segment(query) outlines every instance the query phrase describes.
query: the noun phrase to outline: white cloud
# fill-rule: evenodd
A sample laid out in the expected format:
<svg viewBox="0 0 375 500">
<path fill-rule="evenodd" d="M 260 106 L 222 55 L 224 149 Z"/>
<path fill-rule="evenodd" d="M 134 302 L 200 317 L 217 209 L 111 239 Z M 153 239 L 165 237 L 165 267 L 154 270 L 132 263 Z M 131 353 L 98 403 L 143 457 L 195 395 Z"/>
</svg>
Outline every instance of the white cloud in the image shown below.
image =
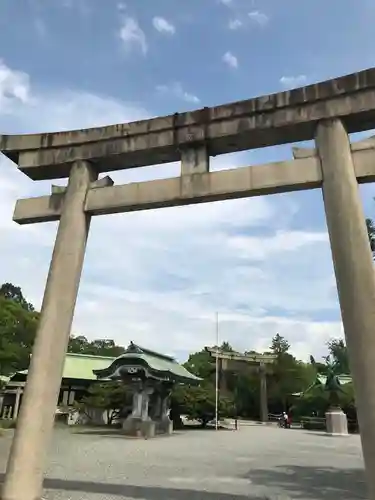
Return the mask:
<svg viewBox="0 0 375 500">
<path fill-rule="evenodd" d="M 18 100 L 24 103 L 28 101 L 30 97 L 30 87 L 29 76 L 24 72 L 16 70 L 11 70 L 0 58 L 0 110 L 3 112 L 7 110 L 7 105 L 11 104 L 13 100 Z"/>
<path fill-rule="evenodd" d="M 144 32 L 140 27 L 136 19 L 131 17 L 125 17 L 122 22 L 122 24 L 119 35 L 121 39 L 126 50 L 130 51 L 134 48 L 139 48 L 144 55 L 147 53 L 148 47 L 146 36 Z"/>
<path fill-rule="evenodd" d="M 177 98 L 193 104 L 197 104 L 201 101 L 196 95 L 186 92 L 182 86 L 181 82 L 173 82 L 169 84 L 156 85 L 157 92 L 168 95 L 172 95 Z"/>
<path fill-rule="evenodd" d="M 229 29 L 234 30 L 236 30 L 240 28 L 243 24 L 241 20 L 239 19 L 233 19 L 229 21 L 228 25 Z"/>
<path fill-rule="evenodd" d="M 226 6 L 231 6 L 233 4 L 233 0 L 219 0 L 220 3 Z"/>
<path fill-rule="evenodd" d="M 215 342 L 214 311 L 220 311 L 220 338 L 230 340 L 237 349 L 265 349 L 276 332 L 286 335 L 297 355 L 306 357 L 310 352 L 318 356 L 323 353 L 325 340 L 342 332 L 340 321 L 324 321 L 316 319 L 323 311 L 338 314 L 329 247 L 325 233 L 289 230 L 289 223 L 299 209 L 290 194 L 133 213 L 93 219 L 87 253 L 74 323 L 73 331 L 94 338 L 113 338 L 120 344 L 127 344 L 131 339 L 152 348 L 181 355 Z M 110 98 L 61 89 L 41 93 L 31 85 L 25 73 L 12 70 L 3 63 L 0 70 L 0 99 L 6 100 L 6 106 L 0 105 L 0 129 L 11 133 L 88 127 L 137 119 L 147 116 L 147 111 Z M 21 174 L 11 162 L 0 157 L 0 259 L 3 264 L 2 279 L 21 285 L 27 297 L 39 308 L 41 300 L 56 230 L 56 223 L 27 226 L 17 226 L 10 220 L 16 198 L 46 194 L 50 191 L 50 182 L 33 182 Z M 178 174 L 179 165 L 170 164 L 112 174 L 116 183 L 165 177 Z M 249 163 L 247 154 L 224 156 L 213 162 L 215 170 Z"/>
<path fill-rule="evenodd" d="M 175 26 L 165 19 L 166 18 L 155 16 L 152 21 L 154 27 L 158 32 L 172 35 L 175 34 Z"/>
<path fill-rule="evenodd" d="M 290 89 L 306 85 L 307 81 L 307 76 L 302 74 L 295 76 L 284 76 L 280 78 L 280 81 L 281 85 L 287 89 Z"/>
<path fill-rule="evenodd" d="M 272 255 L 281 252 L 291 252 L 299 251 L 307 245 L 319 243 L 328 243 L 328 233 L 297 231 L 277 231 L 271 238 L 247 237 L 234 237 L 229 240 L 229 245 L 237 250 L 239 256 L 254 260 L 264 261 Z"/>
<path fill-rule="evenodd" d="M 262 27 L 266 26 L 267 25 L 269 21 L 269 17 L 264 13 L 260 11 L 256 10 L 255 10 L 248 13 L 250 20 Z"/>
<path fill-rule="evenodd" d="M 222 58 L 223 62 L 227 64 L 229 66 L 233 68 L 238 68 L 238 61 L 237 57 L 230 52 L 229 51 L 225 53 Z"/>
</svg>

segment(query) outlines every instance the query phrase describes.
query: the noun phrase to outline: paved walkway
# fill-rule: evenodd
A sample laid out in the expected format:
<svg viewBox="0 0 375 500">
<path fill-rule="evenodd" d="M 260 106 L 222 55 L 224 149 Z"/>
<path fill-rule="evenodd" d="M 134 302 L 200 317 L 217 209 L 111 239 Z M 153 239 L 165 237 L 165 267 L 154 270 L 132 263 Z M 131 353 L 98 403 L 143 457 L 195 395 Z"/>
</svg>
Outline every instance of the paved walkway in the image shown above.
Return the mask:
<svg viewBox="0 0 375 500">
<path fill-rule="evenodd" d="M 89 433 L 74 433 L 66 429 L 56 429 L 51 449 L 46 484 L 48 490 L 46 496 L 50 500 L 224 500 L 266 499 L 283 500 L 291 499 L 308 500 L 347 500 L 366 499 L 359 437 L 332 438 L 323 434 L 311 433 L 301 430 L 287 430 L 263 426 L 246 426 L 237 431 L 209 431 L 195 430 L 151 440 L 133 440 L 105 432 Z M 0 465 L 4 471 L 11 437 L 0 438 Z"/>
</svg>

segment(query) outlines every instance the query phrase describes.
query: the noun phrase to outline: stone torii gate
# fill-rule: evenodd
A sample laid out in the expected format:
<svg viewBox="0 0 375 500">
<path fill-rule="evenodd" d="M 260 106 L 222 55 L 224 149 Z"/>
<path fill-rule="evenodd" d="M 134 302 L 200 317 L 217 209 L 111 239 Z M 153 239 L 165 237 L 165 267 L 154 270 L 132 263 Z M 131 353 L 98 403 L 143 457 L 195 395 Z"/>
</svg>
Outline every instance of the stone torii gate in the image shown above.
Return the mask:
<svg viewBox="0 0 375 500">
<path fill-rule="evenodd" d="M 17 201 L 13 220 L 21 224 L 60 220 L 43 300 L 41 315 L 16 432 L 12 444 L 1 500 L 36 500 L 41 496 L 47 446 L 51 436 L 58 393 L 84 258 L 91 216 L 182 205 L 316 188 L 322 189 L 343 322 L 355 388 L 365 465 L 371 500 L 375 500 L 375 392 L 373 388 L 375 365 L 375 280 L 372 259 L 357 182 L 371 182 L 375 180 L 375 140 L 350 145 L 348 133 L 375 129 L 375 68 L 302 88 L 230 104 L 126 124 L 57 133 L 9 136 L 0 136 L 0 150 L 33 180 L 70 178 L 66 189 L 52 188 L 52 195 Z M 315 139 L 316 150 L 306 152 L 296 151 L 295 160 L 217 172 L 209 172 L 209 156 L 311 139 Z M 99 173 L 181 160 L 181 175 L 175 178 L 115 186 L 108 176 L 98 180 Z"/>
<path fill-rule="evenodd" d="M 267 365 L 272 365 L 275 361 L 278 355 L 270 354 L 241 354 L 237 352 L 222 351 L 211 347 L 205 347 L 205 349 L 214 359 L 218 358 L 219 362 L 219 388 L 225 393 L 227 389 L 226 378 L 226 372 L 230 371 L 239 372 L 250 369 L 258 371 L 260 386 L 260 416 L 261 422 L 266 423 L 269 419 L 267 388 Z"/>
</svg>

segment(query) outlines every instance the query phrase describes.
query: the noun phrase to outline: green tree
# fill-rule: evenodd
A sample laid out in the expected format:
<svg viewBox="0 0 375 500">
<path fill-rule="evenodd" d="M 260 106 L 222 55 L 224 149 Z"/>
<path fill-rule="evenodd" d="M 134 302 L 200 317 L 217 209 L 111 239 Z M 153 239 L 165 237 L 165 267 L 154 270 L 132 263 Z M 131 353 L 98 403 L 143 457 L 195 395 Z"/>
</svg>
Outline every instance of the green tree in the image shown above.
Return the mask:
<svg viewBox="0 0 375 500">
<path fill-rule="evenodd" d="M 289 408 L 293 400 L 293 394 L 301 392 L 312 382 L 314 375 L 314 370 L 303 362 L 297 360 L 294 356 L 289 353 L 290 345 L 288 341 L 278 333 L 272 340 L 270 348 L 271 352 L 277 356 L 276 360 L 269 368 L 270 372 L 268 376 L 269 386 L 269 405 L 271 413 L 278 413 Z"/>
<path fill-rule="evenodd" d="M 97 339 L 90 342 L 90 349 L 92 350 L 92 354 L 113 357 L 117 357 L 124 353 L 125 348 L 116 344 L 113 339 Z"/>
<path fill-rule="evenodd" d="M 260 385 L 259 374 L 254 370 L 249 367 L 242 370 L 244 371 L 234 373 L 233 379 L 229 378 L 228 385 L 232 392 L 234 400 L 236 412 L 236 415 L 240 415 L 246 417 L 250 417 L 254 419 L 260 419 Z M 232 381 L 234 378 L 234 385 Z"/>
<path fill-rule="evenodd" d="M 184 363 L 184 367 L 192 373 L 207 381 L 210 381 L 214 383 L 215 373 L 215 358 L 211 356 L 212 355 L 203 348 L 201 351 L 190 354 L 188 360 Z M 233 348 L 229 342 L 224 341 L 219 348 L 220 351 L 227 352 L 235 352 Z"/>
<path fill-rule="evenodd" d="M 172 397 L 172 405 L 178 406 L 181 413 L 186 415 L 191 420 L 197 420 L 204 427 L 215 418 L 215 405 L 216 401 L 215 392 L 215 387 L 210 384 L 202 384 L 201 386 L 187 387 L 178 386 L 173 390 Z M 232 398 L 220 396 L 218 403 L 218 408 L 219 418 L 221 418 L 233 415 L 234 409 L 234 404 Z"/>
<path fill-rule="evenodd" d="M 375 225 L 373 220 L 369 218 L 366 219 L 366 224 L 369 241 L 372 253 L 374 254 L 375 252 Z"/>
<path fill-rule="evenodd" d="M 90 344 L 88 340 L 85 336 L 80 336 L 82 335 L 77 336 L 71 335 L 68 346 L 68 352 L 72 353 L 81 354 L 86 354 L 88 353 L 89 345 Z"/>
<path fill-rule="evenodd" d="M 0 288 L 0 297 L 4 297 L 6 299 L 11 300 L 17 303 L 27 311 L 34 311 L 33 305 L 27 301 L 23 295 L 21 288 L 10 283 L 3 283 Z"/>
<path fill-rule="evenodd" d="M 337 371 L 341 374 L 349 374 L 350 372 L 348 351 L 344 339 L 331 339 L 327 344 L 329 352 L 329 356 L 326 358 L 329 363 L 330 359 L 337 367 Z"/>
<path fill-rule="evenodd" d="M 75 408 L 84 413 L 91 419 L 91 409 L 100 409 L 106 412 L 107 425 L 112 425 L 114 420 L 119 417 L 121 413 L 126 406 L 131 404 L 131 394 L 129 388 L 125 386 L 122 382 L 113 381 L 113 382 L 96 383 L 91 385 L 88 390 L 88 394 L 79 402 L 74 403 Z"/>
<path fill-rule="evenodd" d="M 278 333 L 272 338 L 270 349 L 272 353 L 277 355 L 279 356 L 288 353 L 290 346 L 289 342 L 282 336 Z"/>
<path fill-rule="evenodd" d="M 188 360 L 184 363 L 184 367 L 192 373 L 201 378 L 207 381 L 213 381 L 215 376 L 215 360 L 211 357 L 210 353 L 203 349 L 203 350 L 189 355 Z"/>
<path fill-rule="evenodd" d="M 220 351 L 225 352 L 234 352 L 234 350 L 230 343 L 228 341 L 224 341 L 219 348 Z"/>
<path fill-rule="evenodd" d="M 1 287 L 2 292 L 0 295 L 0 375 L 10 375 L 18 371 L 26 369 L 28 366 L 32 347 L 35 337 L 39 318 L 39 314 L 33 308 L 22 296 L 22 292 L 15 294 L 11 293 L 12 289 L 10 284 L 6 284 Z"/>
<path fill-rule="evenodd" d="M 97 339 L 90 341 L 84 336 L 79 336 L 71 336 L 69 341 L 68 348 L 68 352 L 75 353 L 91 355 L 114 357 L 118 357 L 125 351 L 124 347 L 116 345 L 113 339 Z"/>
</svg>

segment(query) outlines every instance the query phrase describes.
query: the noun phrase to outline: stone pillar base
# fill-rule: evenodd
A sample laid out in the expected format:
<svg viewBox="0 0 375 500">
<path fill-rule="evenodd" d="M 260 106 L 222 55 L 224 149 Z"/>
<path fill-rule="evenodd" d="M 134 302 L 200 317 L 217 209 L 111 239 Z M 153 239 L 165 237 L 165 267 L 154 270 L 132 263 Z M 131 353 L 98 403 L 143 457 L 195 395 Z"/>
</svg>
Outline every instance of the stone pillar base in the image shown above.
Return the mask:
<svg viewBox="0 0 375 500">
<path fill-rule="evenodd" d="M 173 422 L 167 417 L 164 418 L 158 422 L 158 431 L 161 433 L 159 434 L 164 434 L 171 435 L 173 432 Z"/>
<path fill-rule="evenodd" d="M 340 409 L 331 409 L 325 413 L 326 419 L 326 432 L 333 436 L 344 436 L 348 435 L 348 429 L 347 418 L 344 412 Z"/>
<path fill-rule="evenodd" d="M 122 428 L 125 434 L 131 436 L 136 436 L 148 438 L 151 438 L 155 436 L 155 422 L 151 420 L 143 420 L 140 418 L 134 417 L 130 417 L 123 421 Z"/>
</svg>

